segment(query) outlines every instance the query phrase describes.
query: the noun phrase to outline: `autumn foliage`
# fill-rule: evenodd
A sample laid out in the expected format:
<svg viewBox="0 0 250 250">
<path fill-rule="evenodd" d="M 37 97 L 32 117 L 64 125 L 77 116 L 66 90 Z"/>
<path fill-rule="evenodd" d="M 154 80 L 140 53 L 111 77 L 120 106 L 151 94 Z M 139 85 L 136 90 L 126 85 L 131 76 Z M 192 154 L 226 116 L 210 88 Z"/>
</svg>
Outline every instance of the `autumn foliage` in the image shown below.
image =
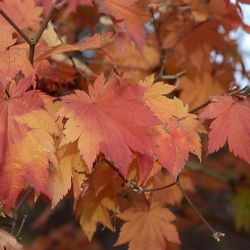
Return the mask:
<svg viewBox="0 0 250 250">
<path fill-rule="evenodd" d="M 92 240 L 99 224 L 115 232 L 117 222 L 121 227 L 115 246 L 128 243 L 129 249 L 170 249 L 168 243 L 177 246 L 181 243 L 173 207 L 180 208 L 184 198 L 193 206 L 185 191 L 195 192 L 194 177 L 194 165 L 202 166 L 210 154 L 226 149 L 248 165 L 250 164 L 250 98 L 247 87 L 242 89 L 234 79 L 234 72 L 238 70 L 248 79 L 250 75 L 246 70 L 232 33 L 241 27 L 250 34 L 250 27 L 245 24 L 241 13 L 242 3 L 250 5 L 250 1 L 238 1 L 234 4 L 227 0 L 167 0 L 163 1 L 137 0 L 81 0 L 61 1 L 39 0 L 1 0 L 0 5 L 0 198 L 0 216 L 10 216 L 14 212 L 11 234 L 15 231 L 14 225 L 19 207 L 18 202 L 28 192 L 34 190 L 33 201 L 45 196 L 54 209 L 62 199 L 72 199 L 75 216 L 88 241 Z M 245 212 L 249 207 L 249 187 L 250 175 L 249 166 L 244 166 L 244 180 L 240 179 L 240 170 L 234 167 L 234 195 L 231 202 L 235 205 L 236 228 L 249 230 L 250 216 Z M 0 230 L 0 246 L 6 249 L 22 249 L 21 245 L 5 231 Z M 215 239 L 219 241 L 222 234 L 209 226 Z M 221 189 L 231 185 L 230 179 Z M 214 170 L 226 173 L 223 168 Z M 63 230 L 70 230 L 68 225 Z"/>
</svg>

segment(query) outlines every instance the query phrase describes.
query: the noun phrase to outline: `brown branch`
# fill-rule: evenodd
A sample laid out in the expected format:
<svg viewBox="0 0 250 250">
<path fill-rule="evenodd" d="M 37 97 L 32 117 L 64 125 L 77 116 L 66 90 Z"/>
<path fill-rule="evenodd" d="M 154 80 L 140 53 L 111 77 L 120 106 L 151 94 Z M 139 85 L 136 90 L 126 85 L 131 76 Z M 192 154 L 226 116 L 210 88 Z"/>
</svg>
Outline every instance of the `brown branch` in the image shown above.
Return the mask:
<svg viewBox="0 0 250 250">
<path fill-rule="evenodd" d="M 109 57 L 112 62 L 112 63 L 115 73 L 118 73 L 118 69 L 115 61 L 110 54 L 105 51 L 104 49 L 100 48 L 98 48 L 98 49 Z"/>
<path fill-rule="evenodd" d="M 156 35 L 156 38 L 160 49 L 162 52 L 162 42 L 160 37 L 159 28 L 159 23 L 157 24 L 154 14 L 153 9 L 151 8 L 149 8 L 150 13 L 151 11 L 153 23 Z M 162 57 L 164 57 L 163 53 L 160 53 L 161 58 L 161 62 L 164 58 Z"/>
<path fill-rule="evenodd" d="M 207 20 L 202 22 L 201 22 L 188 31 L 183 34 L 181 34 L 179 38 L 178 38 L 173 46 L 168 50 L 161 63 L 161 68 L 159 73 L 155 80 L 163 79 L 165 77 L 164 73 L 167 62 L 170 56 L 173 52 L 179 43 L 188 35 L 195 30 L 201 26 L 205 23 L 207 22 Z"/>
<path fill-rule="evenodd" d="M 213 228 L 206 220 L 201 214 L 191 200 L 186 193 L 182 187 L 181 182 L 180 184 L 179 177 L 176 182 L 176 184 L 189 204 L 194 210 L 196 213 L 207 227 L 212 233 L 215 240 L 220 241 L 220 237 L 226 236 L 224 235 L 226 234 L 217 231 L 213 229 Z"/>
<path fill-rule="evenodd" d="M 34 38 L 29 39 L 29 40 L 28 44 L 30 45 L 29 52 L 29 59 L 32 65 L 34 60 L 35 47 L 36 45 L 40 39 L 42 34 L 46 28 L 54 13 L 57 9 L 60 4 L 61 0 L 56 0 L 54 4 L 53 4 L 49 13 L 43 22 L 40 28 L 36 34 Z"/>
<path fill-rule="evenodd" d="M 105 158 L 104 161 L 105 162 L 115 171 L 118 175 L 126 184 L 130 182 L 124 178 L 124 177 L 116 167 L 109 161 Z"/>
<path fill-rule="evenodd" d="M 28 36 L 18 27 L 6 13 L 0 8 L 0 13 L 13 28 L 17 31 L 28 44 L 30 43 L 30 40 Z"/>
<path fill-rule="evenodd" d="M 73 57 L 72 57 L 70 53 L 65 53 L 68 57 L 74 68 L 83 79 L 87 81 L 88 80 L 90 80 L 85 77 L 85 76 L 78 67 L 77 67 Z M 63 45 L 64 43 L 64 42 L 61 37 L 56 26 L 54 26 L 54 30 L 58 38 Z"/>
<path fill-rule="evenodd" d="M 248 90 L 250 87 L 250 86 L 246 85 L 248 86 L 246 86 L 241 89 L 237 90 L 233 92 L 229 92 L 230 95 L 235 95 Z"/>
<path fill-rule="evenodd" d="M 34 41 L 35 39 L 36 44 L 39 41 L 42 34 L 46 28 L 54 13 L 57 9 L 60 4 L 61 0 L 56 0 L 52 7 L 51 8 L 51 9 L 49 13 L 43 22 L 39 30 L 35 36 Z"/>
<path fill-rule="evenodd" d="M 22 196 L 20 200 L 17 204 L 14 209 L 14 216 L 12 224 L 10 231 L 11 235 L 12 233 L 12 236 L 15 230 L 18 217 L 18 214 L 19 210 L 24 203 L 28 198 L 30 195 L 34 190 L 34 189 L 30 187 L 31 188 L 28 188 L 23 196 Z"/>
<path fill-rule="evenodd" d="M 16 237 L 17 239 L 20 234 L 22 230 L 24 225 L 27 218 L 27 215 L 24 215 L 22 222 L 16 235 L 15 234 L 15 239 Z"/>
<path fill-rule="evenodd" d="M 167 185 L 157 188 L 149 189 L 144 189 L 140 192 L 142 193 L 151 192 L 158 191 L 169 188 L 177 184 L 174 182 L 172 183 L 171 183 Z"/>
<path fill-rule="evenodd" d="M 209 104 L 210 104 L 212 100 L 210 99 L 207 100 L 207 101 L 195 108 L 189 111 L 189 113 L 194 113 L 201 109 L 202 108 L 203 108 Z M 249 86 L 245 86 L 245 87 L 236 91 L 232 92 L 228 92 L 226 93 L 232 96 L 240 93 L 241 92 L 248 90 L 250 88 Z M 222 97 L 225 93 L 222 93 L 224 94 L 221 94 Z"/>
<path fill-rule="evenodd" d="M 208 100 L 204 103 L 193 109 L 188 112 L 190 113 L 194 113 L 201 109 L 202 108 L 203 108 L 209 104 L 211 103 L 211 99 Z"/>
</svg>

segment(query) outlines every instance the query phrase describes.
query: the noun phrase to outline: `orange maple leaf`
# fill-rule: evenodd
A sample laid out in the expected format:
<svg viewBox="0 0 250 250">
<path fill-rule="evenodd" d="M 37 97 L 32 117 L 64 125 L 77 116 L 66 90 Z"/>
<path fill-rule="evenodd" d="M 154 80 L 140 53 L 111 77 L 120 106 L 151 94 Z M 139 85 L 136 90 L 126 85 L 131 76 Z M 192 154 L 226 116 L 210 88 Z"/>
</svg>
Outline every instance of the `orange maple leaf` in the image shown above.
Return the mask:
<svg viewBox="0 0 250 250">
<path fill-rule="evenodd" d="M 89 95 L 82 91 L 76 89 L 76 93 L 62 98 L 66 102 L 65 106 L 60 109 L 58 113 L 59 116 L 64 116 L 69 119 L 66 123 L 64 132 L 65 136 L 62 140 L 61 146 L 78 139 L 78 146 L 83 157 L 91 173 L 93 163 L 101 150 L 108 159 L 114 162 L 115 165 L 125 177 L 127 176 L 128 168 L 134 156 L 134 152 L 145 154 L 151 149 L 150 140 L 144 127 L 159 124 L 160 122 L 150 109 L 139 99 L 143 94 L 146 88 L 141 86 L 135 86 L 127 84 L 121 84 L 117 78 L 112 78 L 106 83 L 103 75 L 100 75 L 95 81 L 93 86 L 89 86 Z"/>
<path fill-rule="evenodd" d="M 45 59 L 58 54 L 75 51 L 91 50 L 100 48 L 112 42 L 113 40 L 112 33 L 104 33 L 100 34 L 97 33 L 91 37 L 86 38 L 84 42 L 73 45 L 67 44 L 62 44 L 50 47 L 41 53 L 40 54 L 35 60 L 35 62 Z"/>
<path fill-rule="evenodd" d="M 166 240 L 171 242 L 180 244 L 180 241 L 176 227 L 170 222 L 175 221 L 175 215 L 168 209 L 162 206 L 161 203 L 154 203 L 149 206 L 143 203 L 135 203 L 134 207 L 128 209 L 121 213 L 118 213 L 118 217 L 127 222 L 122 226 L 119 237 L 115 245 L 115 246 L 123 244 L 129 242 L 129 249 L 134 250 L 140 249 L 149 250 L 167 249 Z"/>
<path fill-rule="evenodd" d="M 225 48 L 226 44 L 223 35 L 218 32 L 214 32 L 214 30 L 218 29 L 218 21 L 213 20 L 209 20 L 205 22 L 198 24 L 195 23 L 191 17 L 187 18 L 179 19 L 179 17 L 174 18 L 176 19 L 171 18 L 165 22 L 161 31 L 162 34 L 163 48 L 169 49 L 171 47 L 175 49 L 175 57 L 178 58 L 178 65 L 187 62 L 188 64 L 192 63 L 199 71 L 200 69 L 201 63 L 205 60 L 210 62 L 211 54 L 211 50 L 219 48 Z M 179 42 L 179 40 L 183 35 L 183 37 Z M 203 34 L 206 33 L 206 36 Z"/>
<path fill-rule="evenodd" d="M 79 200 L 76 207 L 76 215 L 79 220 L 80 226 L 87 236 L 89 240 L 91 240 L 97 227 L 97 223 L 101 223 L 111 230 L 114 230 L 110 219 L 110 215 L 109 211 L 113 211 L 116 204 L 116 200 L 115 196 L 113 192 L 109 187 L 101 191 L 97 195 L 93 188 L 89 188 L 85 197 Z"/>
<path fill-rule="evenodd" d="M 13 203 L 17 198 L 18 195 L 24 187 L 26 179 L 32 187 L 50 197 L 48 190 L 48 171 L 50 163 L 57 167 L 57 160 L 55 156 L 55 152 L 54 141 L 51 135 L 59 133 L 58 128 L 50 114 L 42 107 L 53 99 L 38 90 L 33 90 L 27 91 L 31 85 L 31 78 L 20 79 L 19 83 L 11 82 L 4 91 L 0 84 L 0 115 L 1 119 L 0 132 L 0 196 L 2 204 L 6 205 L 6 210 L 9 211 Z"/>
<path fill-rule="evenodd" d="M 201 147 L 200 138 L 197 132 L 203 133 L 205 130 L 198 120 L 196 115 L 190 114 L 188 112 L 188 106 L 184 106 L 182 102 L 178 98 L 170 99 L 164 96 L 172 91 L 175 87 L 162 83 L 164 82 L 153 83 L 153 75 L 152 75 L 144 80 L 141 85 L 152 86 L 144 93 L 144 102 L 151 108 L 164 124 L 150 128 L 149 131 L 156 156 L 159 161 L 169 172 L 175 179 L 183 168 L 185 163 L 188 159 L 188 153 L 191 152 L 198 156 L 201 160 Z"/>
<path fill-rule="evenodd" d="M 40 23 L 42 20 L 41 16 L 42 12 L 42 8 L 38 6 L 35 6 L 35 1 L 33 0 L 4 0 L 0 2 L 0 9 L 2 9 L 20 29 L 23 29 L 30 28 L 36 31 L 40 28 Z M 0 18 L 1 31 L 9 32 L 13 32 L 15 30 L 14 29 L 1 15 Z"/>
<path fill-rule="evenodd" d="M 144 2 L 140 0 L 139 1 L 129 0 L 122 0 L 118 1 L 114 0 L 94 0 L 95 5 L 97 6 L 99 11 L 108 15 L 112 18 L 114 24 L 117 31 L 116 37 L 116 41 L 119 48 L 123 53 L 127 47 L 129 42 L 132 41 L 135 43 L 137 49 L 142 53 L 143 49 L 144 41 L 146 37 L 146 33 L 143 25 L 149 21 L 152 16 Z"/>
<path fill-rule="evenodd" d="M 210 119 L 216 119 L 211 123 L 209 135 L 208 154 L 218 151 L 225 143 L 227 139 L 228 141 L 230 151 L 234 153 L 234 155 L 238 156 L 246 161 L 250 164 L 250 100 L 250 96 L 235 96 L 226 95 L 222 96 L 216 96 L 212 97 L 211 102 L 203 111 L 199 117 Z"/>
<path fill-rule="evenodd" d="M 35 71 L 30 62 L 27 56 L 28 52 L 28 46 L 29 45 L 25 44 L 14 45 L 17 39 L 12 39 L 12 35 L 9 33 L 0 33 L 0 58 L 1 62 L 0 73 L 0 82 L 2 82 L 4 89 L 9 81 L 16 76 L 17 73 L 21 72 L 26 77 L 30 75 L 34 77 Z"/>
<path fill-rule="evenodd" d="M 77 143 L 75 141 L 74 143 L 70 143 L 62 147 L 57 151 L 58 163 L 58 168 L 51 172 L 49 178 L 49 190 L 52 197 L 52 208 L 54 208 L 61 199 L 67 194 L 71 187 L 73 187 L 73 192 L 75 203 L 79 198 L 82 190 L 81 186 L 87 179 L 86 172 L 87 174 L 87 167 L 85 163 L 84 163 L 77 147 Z"/>
<path fill-rule="evenodd" d="M 196 108 L 208 100 L 209 97 L 212 96 L 222 94 L 229 90 L 229 83 L 233 81 L 234 77 L 233 72 L 233 68 L 228 64 L 220 64 L 212 63 L 206 64 L 208 63 L 203 63 L 201 67 L 199 74 L 197 74 L 194 68 L 187 73 L 186 75 L 181 77 L 180 82 L 178 89 L 180 89 L 180 98 L 184 103 L 189 105 L 190 109 Z"/>
</svg>

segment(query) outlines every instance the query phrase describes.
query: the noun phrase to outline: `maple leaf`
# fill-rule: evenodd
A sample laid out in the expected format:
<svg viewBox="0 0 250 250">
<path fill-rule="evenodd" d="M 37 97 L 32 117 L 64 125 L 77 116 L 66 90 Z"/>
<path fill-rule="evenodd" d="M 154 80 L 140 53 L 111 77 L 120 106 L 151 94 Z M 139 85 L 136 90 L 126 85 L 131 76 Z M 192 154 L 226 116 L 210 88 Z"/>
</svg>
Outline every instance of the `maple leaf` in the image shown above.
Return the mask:
<svg viewBox="0 0 250 250">
<path fill-rule="evenodd" d="M 105 162 L 100 162 L 98 161 L 95 166 L 95 170 L 92 174 L 91 177 L 92 185 L 95 190 L 96 195 L 98 195 L 100 191 L 101 191 L 107 187 L 111 187 L 115 190 L 119 190 L 117 189 L 122 186 L 123 182 L 123 181 L 111 167 Z"/>
<path fill-rule="evenodd" d="M 51 102 L 52 98 L 44 94 L 38 90 L 33 90 L 27 91 L 30 87 L 32 83 L 31 78 L 21 79 L 18 83 L 12 82 L 8 85 L 5 92 L 0 84 L 0 116 L 1 118 L 0 131 L 0 195 L 2 204 L 6 205 L 6 211 L 9 211 L 13 203 L 17 198 L 18 195 L 24 187 L 26 179 L 32 187 L 50 197 L 48 190 L 48 170 L 50 161 L 56 168 L 57 164 L 57 160 L 55 156 L 55 152 L 54 141 L 51 135 L 60 133 L 51 115 L 42 107 L 47 103 Z"/>
<path fill-rule="evenodd" d="M 116 204 L 116 199 L 112 190 L 106 188 L 97 194 L 96 194 L 94 189 L 90 188 L 84 198 L 79 200 L 76 207 L 76 217 L 79 218 L 79 222 L 82 229 L 85 233 L 90 241 L 92 238 L 95 231 L 97 227 L 97 223 L 101 223 L 111 230 L 113 231 L 113 227 L 110 220 L 110 215 L 109 211 L 113 211 Z"/>
<path fill-rule="evenodd" d="M 113 33 L 104 33 L 100 34 L 96 33 L 91 37 L 86 38 L 84 42 L 73 45 L 67 44 L 62 44 L 54 46 L 50 48 L 49 48 L 39 55 L 35 60 L 35 62 L 48 58 L 55 55 L 67 52 L 77 51 L 90 50 L 97 49 L 102 47 L 112 42 L 113 41 L 112 34 Z"/>
<path fill-rule="evenodd" d="M 112 78 L 106 83 L 103 75 L 100 75 L 94 83 L 93 87 L 89 85 L 89 95 L 82 91 L 76 89 L 76 93 L 62 98 L 66 103 L 64 107 L 59 110 L 58 115 L 69 119 L 66 123 L 64 132 L 65 136 L 62 140 L 61 146 L 78 139 L 78 146 L 83 157 L 86 162 L 90 172 L 97 155 L 101 150 L 107 158 L 114 162 L 115 166 L 120 170 L 122 174 L 126 177 L 129 165 L 134 157 L 132 150 L 143 154 L 151 149 L 150 140 L 146 133 L 144 127 L 159 124 L 160 122 L 150 109 L 145 106 L 143 102 L 139 100 L 145 90 L 145 87 L 129 85 L 130 84 L 121 84 L 117 78 Z"/>
<path fill-rule="evenodd" d="M 58 166 L 55 170 L 50 173 L 49 180 L 49 190 L 52 197 L 52 208 L 54 208 L 57 204 L 68 192 L 73 185 L 74 202 L 76 202 L 80 196 L 82 191 L 81 185 L 88 179 L 86 175 L 87 171 L 87 166 L 83 161 L 78 149 L 75 141 L 74 143 L 70 143 L 60 148 L 57 153 L 58 159 Z"/>
<path fill-rule="evenodd" d="M 15 237 L 11 235 L 7 232 L 1 229 L 0 230 L 0 249 L 11 250 L 22 250 L 23 248 L 23 246 L 17 242 L 16 238 L 13 238 Z"/>
<path fill-rule="evenodd" d="M 72 66 L 65 62 L 46 59 L 33 64 L 38 78 L 41 79 L 43 78 L 48 79 L 54 82 L 61 83 L 67 83 L 71 81 L 75 78 L 76 72 L 76 71 Z"/>
<path fill-rule="evenodd" d="M 207 154 L 210 154 L 219 150 L 225 143 L 228 139 L 229 149 L 234 155 L 238 156 L 246 161 L 250 164 L 250 100 L 250 96 L 245 97 L 243 96 L 235 96 L 225 95 L 223 96 L 215 96 L 211 98 L 211 102 L 203 111 L 200 115 L 200 117 L 210 119 L 215 119 L 210 126 L 208 150 Z"/>
<path fill-rule="evenodd" d="M 222 66 L 214 63 L 211 66 L 206 64 L 202 64 L 199 74 L 195 74 L 189 73 L 185 76 L 181 77 L 178 89 L 180 89 L 180 99 L 184 102 L 182 103 L 188 104 L 190 109 L 196 108 L 208 100 L 210 96 L 222 94 L 228 91 L 229 85 L 228 83 L 234 80 L 233 69 L 227 64 Z M 193 68 L 191 72 L 195 72 Z"/>
<path fill-rule="evenodd" d="M 41 16 L 42 12 L 42 8 L 38 6 L 35 6 L 35 4 L 34 0 L 4 0 L 0 2 L 0 9 L 2 9 L 11 19 L 15 24 L 17 24 L 20 29 L 23 29 L 30 28 L 36 31 L 40 28 L 40 23 L 42 20 Z M 14 28 L 1 16 L 0 17 L 1 32 L 2 30 L 2 26 L 4 26 L 4 31 L 10 32 L 14 32 Z"/>
<path fill-rule="evenodd" d="M 124 52 L 128 45 L 127 44 L 132 40 L 135 44 L 137 49 L 142 53 L 145 37 L 146 39 L 146 34 L 145 30 L 143 26 L 145 24 L 149 21 L 152 16 L 144 2 L 140 0 L 139 1 L 131 0 L 122 0 L 118 1 L 112 0 L 94 0 L 94 2 L 100 12 L 107 14 L 111 17 L 117 30 L 117 34 L 116 38 L 117 44 L 120 50 Z"/>
<path fill-rule="evenodd" d="M 176 16 L 174 20 L 167 20 L 162 27 L 161 31 L 163 44 L 162 47 L 168 49 L 172 47 L 175 49 L 175 57 L 178 58 L 178 66 L 184 62 L 191 63 L 199 70 L 201 65 L 204 60 L 210 60 L 212 50 L 220 48 L 221 49 L 226 46 L 226 42 L 222 34 L 213 31 L 218 29 L 218 22 L 214 20 L 209 20 L 200 24 L 195 26 L 192 18 L 191 17 L 187 19 L 186 18 L 180 19 Z M 182 36 L 184 37 L 178 43 L 178 39 Z M 204 38 L 204 31 L 207 34 Z"/>
<path fill-rule="evenodd" d="M 174 88 L 171 86 L 162 82 L 153 83 L 154 79 L 152 74 L 151 76 L 146 78 L 143 82 L 139 83 L 142 85 L 151 86 L 144 94 L 144 101 L 155 113 L 159 117 L 163 123 L 163 125 L 152 127 L 148 130 L 151 137 L 151 141 L 157 158 L 161 164 L 165 167 L 174 178 L 176 178 L 184 166 L 185 163 L 188 159 L 188 152 L 191 152 L 198 156 L 201 160 L 201 146 L 200 139 L 198 132 L 202 133 L 206 132 L 204 128 L 197 119 L 198 116 L 188 113 L 188 106 L 184 106 L 182 102 L 178 98 L 170 99 L 165 96 L 167 94 L 171 92 Z"/>
<path fill-rule="evenodd" d="M 175 220 L 175 216 L 168 208 L 162 207 L 161 203 L 154 203 L 149 206 L 143 203 L 136 203 L 134 206 L 117 215 L 121 219 L 126 221 L 124 225 L 122 226 L 119 237 L 115 245 L 115 246 L 123 244 L 129 242 L 129 249 L 133 250 L 135 249 L 154 250 L 163 249 L 167 249 L 166 240 L 171 242 L 180 244 L 178 233 L 176 228 L 171 222 Z"/>
<path fill-rule="evenodd" d="M 0 33 L 0 58 L 1 62 L 0 75 L 0 82 L 2 82 L 4 89 L 9 81 L 16 76 L 16 74 L 20 72 L 25 76 L 27 77 L 27 76 L 31 75 L 35 78 L 35 71 L 30 62 L 27 56 L 28 52 L 28 46 L 29 45 L 25 44 L 14 45 L 17 39 L 13 39 L 11 34 L 9 33 Z"/>
</svg>

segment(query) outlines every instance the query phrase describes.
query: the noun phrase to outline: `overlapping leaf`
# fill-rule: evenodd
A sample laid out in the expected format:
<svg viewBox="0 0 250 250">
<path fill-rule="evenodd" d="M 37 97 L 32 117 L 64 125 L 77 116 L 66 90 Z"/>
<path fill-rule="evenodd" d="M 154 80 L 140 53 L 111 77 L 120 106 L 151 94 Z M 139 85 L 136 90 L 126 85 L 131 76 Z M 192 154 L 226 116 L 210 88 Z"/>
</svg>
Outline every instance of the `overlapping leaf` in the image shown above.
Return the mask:
<svg viewBox="0 0 250 250">
<path fill-rule="evenodd" d="M 126 221 L 121 230 L 118 240 L 115 245 L 115 246 L 123 244 L 129 242 L 129 249 L 133 250 L 140 249 L 149 250 L 168 249 L 167 246 L 166 241 L 170 241 L 174 243 L 180 243 L 178 233 L 176 228 L 171 222 L 175 220 L 175 216 L 170 210 L 166 208 L 161 206 L 161 203 L 154 203 L 149 206 L 143 203 L 136 203 L 135 206 L 128 209 L 123 212 L 118 214 L 118 217 Z"/>
<path fill-rule="evenodd" d="M 48 171 L 50 163 L 57 167 L 57 160 L 55 156 L 55 152 L 54 141 L 51 135 L 59 133 L 58 128 L 53 119 L 43 107 L 47 103 L 51 101 L 51 98 L 37 90 L 26 91 L 32 83 L 30 78 L 20 79 L 17 85 L 14 81 L 8 85 L 6 91 L 0 86 L 0 116 L 1 120 L 0 127 L 0 195 L 2 204 L 6 205 L 6 210 L 9 211 L 12 205 L 23 188 L 26 180 L 27 180 L 32 187 L 50 197 L 48 189 Z"/>
<path fill-rule="evenodd" d="M 62 44 L 49 48 L 42 53 L 37 57 L 35 61 L 37 62 L 41 60 L 45 59 L 58 54 L 75 51 L 91 50 L 100 48 L 112 42 L 113 41 L 112 34 L 113 33 L 105 33 L 99 34 L 97 33 L 91 37 L 86 38 L 84 42 L 73 45 L 67 44 Z"/>
<path fill-rule="evenodd" d="M 0 2 L 0 7 L 17 26 L 21 29 L 32 28 L 30 29 L 36 30 L 35 31 L 39 29 L 42 20 L 41 16 L 42 12 L 42 8 L 38 6 L 35 6 L 35 1 L 33 0 L 4 0 Z M 9 32 L 13 33 L 14 29 L 1 15 L 0 18 L 1 32 Z"/>
<path fill-rule="evenodd" d="M 238 156 L 246 161 L 250 164 L 250 101 L 250 97 L 225 95 L 223 96 L 215 96 L 211 99 L 211 103 L 207 106 L 201 114 L 200 117 L 210 119 L 214 119 L 210 126 L 211 130 L 209 133 L 209 137 L 208 154 L 218 151 L 226 142 L 227 139 L 228 141 L 230 151 L 234 153 L 234 155 Z"/>
<path fill-rule="evenodd" d="M 35 71 L 30 62 L 28 58 L 28 46 L 29 45 L 25 44 L 14 45 L 17 39 L 13 39 L 11 34 L 9 33 L 0 33 L 0 59 L 1 63 L 0 72 L 0 82 L 2 82 L 4 89 L 9 81 L 16 76 L 17 73 L 22 73 L 25 77 L 32 75 L 34 78 Z"/>
<path fill-rule="evenodd" d="M 124 52 L 127 47 L 129 42 L 132 41 L 135 43 L 137 49 L 142 53 L 142 51 L 146 36 L 146 33 L 143 25 L 147 23 L 151 18 L 151 14 L 148 9 L 146 5 L 143 1 L 125 0 L 115 1 L 117 0 L 94 0 L 94 2 L 98 8 L 99 11 L 106 14 L 110 16 L 114 22 L 117 32 L 116 38 L 117 44 L 120 50 Z"/>
<path fill-rule="evenodd" d="M 78 147 L 90 171 L 95 160 L 100 151 L 104 153 L 107 158 L 114 162 L 115 165 L 125 177 L 127 174 L 129 165 L 134 157 L 134 152 L 143 154 L 151 150 L 150 142 L 150 138 L 148 137 L 144 127 L 159 124 L 160 122 L 150 109 L 139 99 L 147 88 L 139 86 L 134 86 L 127 84 L 120 84 L 118 78 L 112 78 L 106 84 L 103 75 L 100 75 L 93 84 L 95 85 L 89 87 L 89 95 L 82 91 L 78 90 L 73 94 L 62 98 L 66 103 L 64 107 L 59 110 L 58 115 L 68 118 L 63 132 L 65 136 L 62 140 L 61 146 L 78 139 Z"/>
<path fill-rule="evenodd" d="M 151 108 L 164 124 L 161 126 L 157 126 L 150 128 L 149 132 L 151 136 L 151 141 L 153 145 L 156 156 L 159 161 L 169 172 L 175 179 L 183 168 L 185 163 L 188 159 L 188 153 L 190 152 L 198 156 L 199 160 L 201 157 L 201 147 L 200 138 L 197 132 L 205 132 L 204 128 L 197 119 L 198 116 L 188 113 L 188 106 L 183 106 L 182 102 L 178 98 L 170 99 L 164 96 L 173 90 L 173 86 L 159 82 L 152 85 L 144 94 L 144 102 Z M 140 83 L 147 86 L 153 84 L 153 76 L 149 76 L 144 82 Z"/>
<path fill-rule="evenodd" d="M 111 189 L 107 189 L 103 190 L 97 194 L 92 187 L 87 192 L 86 196 L 77 203 L 76 214 L 79 219 L 79 222 L 81 227 L 87 236 L 89 240 L 91 240 L 97 227 L 98 223 L 101 223 L 111 230 L 113 230 L 112 224 L 110 220 L 110 215 L 109 211 L 113 210 L 116 204 L 116 200 L 113 192 Z"/>
<path fill-rule="evenodd" d="M 81 194 L 82 190 L 81 186 L 87 179 L 86 172 L 87 174 L 87 166 L 83 161 L 78 149 L 75 141 L 74 143 L 70 143 L 59 149 L 57 153 L 58 161 L 58 167 L 54 169 L 51 172 L 49 176 L 49 190 L 52 197 L 52 207 L 55 207 L 60 200 L 65 196 L 72 187 L 75 202 L 78 200 Z"/>
</svg>

